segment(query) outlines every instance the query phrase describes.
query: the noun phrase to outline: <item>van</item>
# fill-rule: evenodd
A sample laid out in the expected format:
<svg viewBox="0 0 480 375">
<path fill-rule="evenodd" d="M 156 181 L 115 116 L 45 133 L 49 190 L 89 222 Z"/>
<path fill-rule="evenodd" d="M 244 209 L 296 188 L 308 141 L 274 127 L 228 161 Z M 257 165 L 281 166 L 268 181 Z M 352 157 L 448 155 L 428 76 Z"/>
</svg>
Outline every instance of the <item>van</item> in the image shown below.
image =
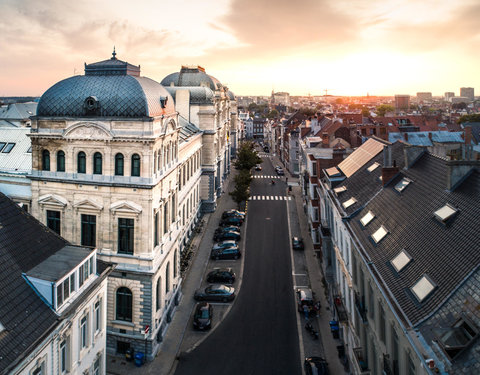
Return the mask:
<svg viewBox="0 0 480 375">
<path fill-rule="evenodd" d="M 306 305 L 310 308 L 310 307 L 313 308 L 314 304 L 313 293 L 311 289 L 309 288 L 298 288 L 296 292 L 297 298 L 297 308 L 299 312 L 303 312 L 303 306 Z"/>
</svg>

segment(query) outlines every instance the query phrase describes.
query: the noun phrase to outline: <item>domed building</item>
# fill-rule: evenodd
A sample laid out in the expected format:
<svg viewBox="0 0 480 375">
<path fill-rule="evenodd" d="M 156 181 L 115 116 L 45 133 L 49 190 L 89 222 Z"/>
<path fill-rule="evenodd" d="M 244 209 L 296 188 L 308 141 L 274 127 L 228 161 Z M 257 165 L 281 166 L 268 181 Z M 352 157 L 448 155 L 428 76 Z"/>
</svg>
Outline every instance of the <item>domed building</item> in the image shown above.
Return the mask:
<svg viewBox="0 0 480 375">
<path fill-rule="evenodd" d="M 179 116 L 196 125 L 203 133 L 202 172 L 202 197 L 203 203 L 202 208 L 206 211 L 214 211 L 216 207 L 216 200 L 222 194 L 224 181 L 230 172 L 231 158 L 236 155 L 238 144 L 237 119 L 237 106 L 235 95 L 216 78 L 207 74 L 204 68 L 197 66 L 182 66 L 180 71 L 168 75 L 160 82 L 174 99 Z"/>
<path fill-rule="evenodd" d="M 94 249 L 100 259 L 117 264 L 109 279 L 108 295 L 103 296 L 107 302 L 107 354 L 122 354 L 128 349 L 145 352 L 150 360 L 161 348 L 162 340 L 181 297 L 180 252 L 200 214 L 202 204 L 201 191 L 201 179 L 202 131 L 190 121 L 178 115 L 174 100 L 169 91 L 156 81 L 140 75 L 140 67 L 117 59 L 115 51 L 110 59 L 85 66 L 85 75 L 74 76 L 56 83 L 43 94 L 38 104 L 37 116 L 32 117 L 32 165 L 31 182 L 33 215 L 70 242 Z M 143 333 L 149 327 L 147 339 Z"/>
</svg>

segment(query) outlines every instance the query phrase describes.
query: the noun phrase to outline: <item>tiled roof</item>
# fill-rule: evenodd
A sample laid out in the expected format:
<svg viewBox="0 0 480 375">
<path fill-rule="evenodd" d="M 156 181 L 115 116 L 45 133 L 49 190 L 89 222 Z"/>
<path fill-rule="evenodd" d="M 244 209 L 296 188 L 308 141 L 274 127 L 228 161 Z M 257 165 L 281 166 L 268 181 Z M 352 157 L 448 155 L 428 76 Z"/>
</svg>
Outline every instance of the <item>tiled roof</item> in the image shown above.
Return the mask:
<svg viewBox="0 0 480 375">
<path fill-rule="evenodd" d="M 162 85 L 166 87 L 171 86 L 175 86 L 190 87 L 188 86 L 197 87 L 201 86 L 209 88 L 213 91 L 219 90 L 222 86 L 220 82 L 216 78 L 212 76 L 207 74 L 202 68 L 194 67 L 190 68 L 186 67 L 182 67 L 182 69 L 178 72 L 172 73 L 166 76 L 161 82 Z"/>
<path fill-rule="evenodd" d="M 373 171 L 371 176 L 359 171 L 346 181 L 348 195 L 364 203 L 355 217 L 350 220 L 351 227 L 375 269 L 380 275 L 393 295 L 394 299 L 414 326 L 437 308 L 474 268 L 480 264 L 480 243 L 478 239 L 478 212 L 480 212 L 480 173 L 475 169 L 454 191 L 446 190 L 447 161 L 425 152 L 409 169 L 403 169 L 399 162 L 400 174 L 382 189 L 378 190 L 379 181 L 375 179 L 373 173 L 381 173 L 381 166 Z M 437 287 L 424 301 L 420 302 L 415 298 L 410 289 L 425 273 Z M 448 203 L 457 208 L 459 212 L 445 225 L 434 218 L 434 213 Z M 412 258 L 411 263 L 397 274 L 389 262 L 405 248 Z M 377 244 L 371 239 L 371 235 L 383 225 L 389 233 Z M 395 186 L 404 176 L 413 181 L 400 193 L 396 190 Z M 361 224 L 360 219 L 371 210 L 376 218 L 364 228 Z M 394 149 L 404 144 L 398 143 L 393 145 L 392 160 L 398 152 Z M 396 158 L 401 163 L 402 158 Z"/>
<path fill-rule="evenodd" d="M 201 131 L 200 129 L 199 129 L 193 124 L 189 122 L 183 117 L 179 115 L 178 117 L 179 121 L 180 130 L 179 134 L 180 142 L 181 144 L 189 141 L 190 138 L 202 132 Z"/>
<path fill-rule="evenodd" d="M 417 132 L 410 132 L 406 133 L 398 132 L 389 132 L 388 136 L 391 143 L 398 141 L 396 140 L 401 140 L 411 145 L 422 146 L 433 146 L 433 142 L 442 143 L 464 143 L 463 132 L 434 131 L 429 132 L 427 131 L 421 131 Z"/>
<path fill-rule="evenodd" d="M 0 172 L 15 174 L 23 174 L 30 173 L 32 168 L 32 154 L 28 152 L 31 146 L 31 139 L 26 135 L 30 133 L 30 128 L 15 128 L 0 128 L 0 143 L 13 143 L 15 144 L 9 153 L 0 152 Z"/>
<path fill-rule="evenodd" d="M 16 103 L 5 105 L 0 107 L 0 119 L 7 120 L 22 120 L 27 119 L 31 116 L 35 115 L 38 103 L 34 102 L 28 102 L 24 103 Z"/>
</svg>

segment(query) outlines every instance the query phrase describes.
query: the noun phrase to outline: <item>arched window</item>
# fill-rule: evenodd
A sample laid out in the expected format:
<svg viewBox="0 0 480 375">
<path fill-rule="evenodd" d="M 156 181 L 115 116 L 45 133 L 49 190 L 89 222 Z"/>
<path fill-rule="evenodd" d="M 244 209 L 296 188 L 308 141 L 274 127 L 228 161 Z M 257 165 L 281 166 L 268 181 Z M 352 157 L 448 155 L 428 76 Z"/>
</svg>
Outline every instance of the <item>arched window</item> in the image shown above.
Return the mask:
<svg viewBox="0 0 480 375">
<path fill-rule="evenodd" d="M 42 153 L 42 170 L 46 171 L 50 171 L 50 154 L 48 150 L 43 150 Z"/>
<path fill-rule="evenodd" d="M 167 263 L 166 269 L 165 286 L 165 291 L 167 294 L 170 290 L 170 263 Z"/>
<path fill-rule="evenodd" d="M 176 250 L 174 254 L 174 264 L 173 277 L 175 278 L 177 277 L 178 269 L 177 262 L 178 264 L 178 250 Z"/>
<path fill-rule="evenodd" d="M 93 173 L 96 174 L 102 174 L 102 154 L 98 152 L 97 151 L 94 155 L 93 160 Z"/>
<path fill-rule="evenodd" d="M 140 176 L 140 157 L 138 154 L 134 154 L 132 155 L 131 164 L 131 176 Z"/>
<path fill-rule="evenodd" d="M 132 304 L 133 300 L 132 297 L 132 293 L 127 287 L 122 287 L 117 290 L 116 295 L 116 320 L 132 322 Z"/>
<path fill-rule="evenodd" d="M 162 306 L 162 302 L 161 287 L 161 277 L 159 277 L 157 281 L 156 288 L 156 311 L 160 310 Z"/>
<path fill-rule="evenodd" d="M 57 171 L 60 172 L 65 172 L 65 153 L 61 150 L 57 152 Z"/>
<path fill-rule="evenodd" d="M 86 156 L 85 152 L 81 151 L 80 151 L 77 156 L 77 172 L 80 173 L 86 173 Z"/>
<path fill-rule="evenodd" d="M 118 152 L 115 156 L 115 175 L 122 176 L 124 175 L 124 158 L 123 154 L 119 153 Z"/>
</svg>

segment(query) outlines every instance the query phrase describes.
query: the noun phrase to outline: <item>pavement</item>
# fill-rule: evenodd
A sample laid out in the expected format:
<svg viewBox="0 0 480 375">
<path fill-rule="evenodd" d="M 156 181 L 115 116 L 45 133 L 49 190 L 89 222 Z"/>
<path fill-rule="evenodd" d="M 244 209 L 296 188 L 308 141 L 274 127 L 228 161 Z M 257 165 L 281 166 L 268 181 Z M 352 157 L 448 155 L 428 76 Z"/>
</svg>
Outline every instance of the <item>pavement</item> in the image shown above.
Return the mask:
<svg viewBox="0 0 480 375">
<path fill-rule="evenodd" d="M 203 278 L 208 264 L 212 240 L 212 235 L 223 211 L 237 206 L 228 193 L 234 188 L 233 181 L 236 171 L 232 168 L 232 172 L 225 181 L 224 194 L 217 200 L 217 208 L 215 212 L 204 215 L 205 224 L 201 232 L 193 238 L 193 245 L 196 251 L 190 267 L 185 276 L 182 287 L 183 297 L 180 302 L 165 336 L 161 349 L 154 360 L 146 363 L 141 367 L 135 367 L 133 362 L 127 362 L 124 357 L 108 355 L 106 361 L 106 373 L 113 375 L 129 375 L 142 374 L 173 375 L 179 359 L 183 352 L 192 350 L 202 342 L 209 333 L 195 333 L 191 327 L 191 317 L 196 302 L 192 298 L 194 292 L 204 282 Z M 327 359 L 331 374 L 346 374 L 344 367 L 337 354 L 337 346 L 343 344 L 337 339 L 332 337 L 329 322 L 332 318 L 322 280 L 323 276 L 319 258 L 317 258 L 310 237 L 304 203 L 301 192 L 301 187 L 298 183 L 298 178 L 292 176 L 286 171 L 288 182 L 292 189 L 288 194 L 294 198 L 289 204 L 289 216 L 292 234 L 299 235 L 304 239 L 306 249 L 302 252 L 295 252 L 295 267 L 299 264 L 303 271 L 307 273 L 307 281 L 315 295 L 315 299 L 320 301 L 322 307 L 319 316 L 310 318 L 310 322 L 319 330 L 320 339 L 314 341 L 303 327 L 305 323 L 303 315 L 297 318 L 299 331 L 302 343 L 300 353 L 307 355 L 320 355 Z M 268 156 L 274 165 L 282 164 L 275 155 Z M 221 315 L 229 314 L 230 304 L 222 310 Z M 242 270 L 237 270 L 237 278 Z"/>
</svg>

